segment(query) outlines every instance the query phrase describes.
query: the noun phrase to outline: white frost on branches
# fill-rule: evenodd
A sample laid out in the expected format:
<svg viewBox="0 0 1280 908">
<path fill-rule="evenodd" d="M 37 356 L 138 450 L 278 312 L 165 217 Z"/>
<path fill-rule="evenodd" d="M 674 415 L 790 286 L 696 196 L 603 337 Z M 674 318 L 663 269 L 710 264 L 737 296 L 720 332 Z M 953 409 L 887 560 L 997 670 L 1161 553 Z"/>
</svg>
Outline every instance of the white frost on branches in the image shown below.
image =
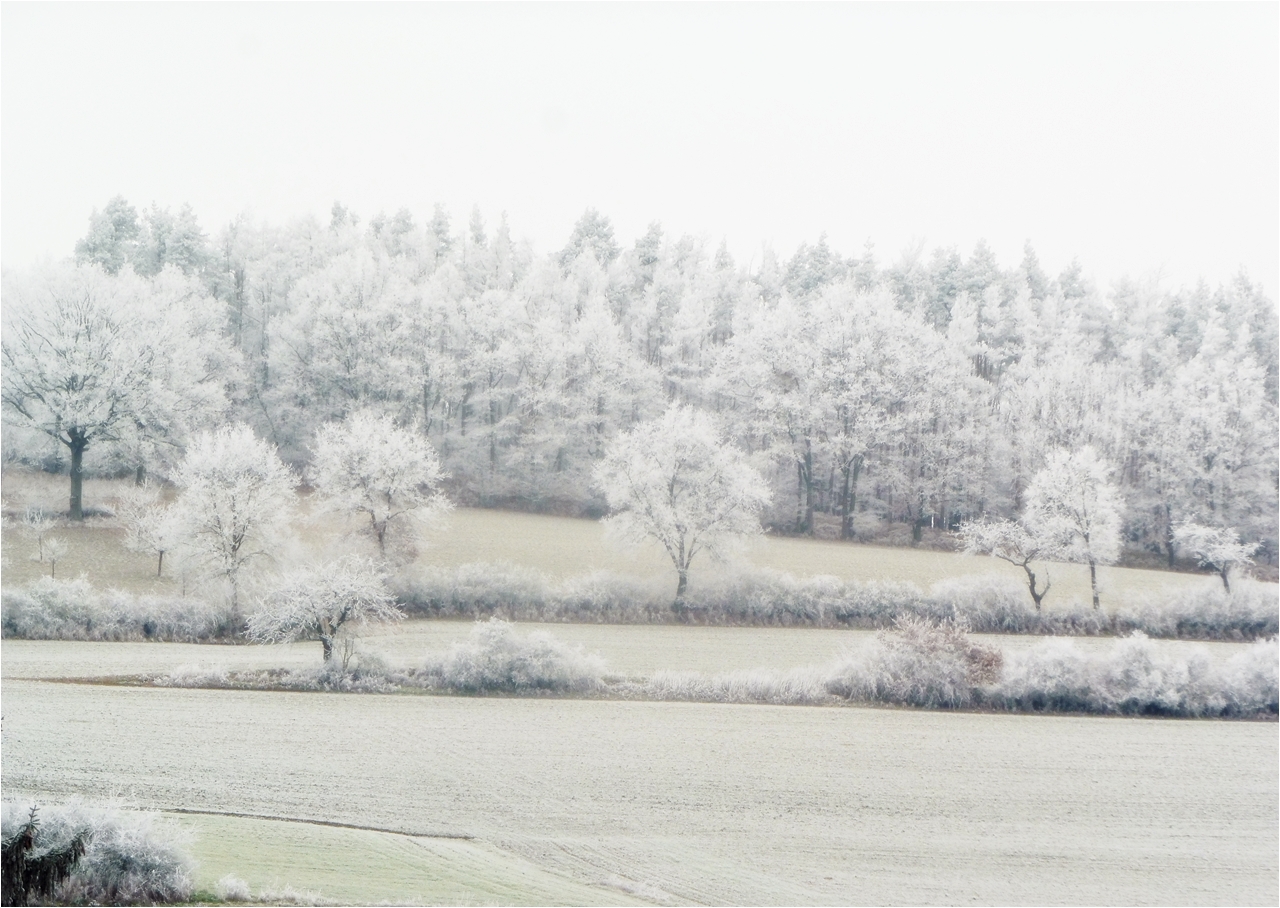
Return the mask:
<svg viewBox="0 0 1280 908">
<path fill-rule="evenodd" d="M 1258 544 L 1241 543 L 1234 528 L 1216 528 L 1188 522 L 1177 527 L 1173 534 L 1175 545 L 1196 557 L 1200 566 L 1210 568 L 1219 574 L 1225 590 L 1230 593 L 1229 573 L 1253 563 L 1252 555 L 1258 550 Z"/>
<path fill-rule="evenodd" d="M 358 412 L 343 423 L 328 423 L 318 431 L 311 474 L 313 482 L 325 500 L 326 509 L 356 515 L 368 521 L 368 530 L 385 559 L 389 545 L 401 540 L 402 548 L 412 548 L 405 536 L 408 523 L 424 524 L 447 512 L 452 506 L 439 489 L 445 476 L 431 442 L 413 432 L 397 427 L 389 416 Z"/>
<path fill-rule="evenodd" d="M 679 575 L 676 604 L 682 604 L 691 561 L 703 551 L 713 558 L 722 558 L 738 547 L 744 537 L 760 533 L 759 514 L 771 497 L 763 479 L 738 450 L 723 441 L 705 413 L 674 405 L 661 418 L 642 424 L 612 441 L 595 471 L 596 483 L 604 492 L 612 512 L 605 525 L 632 543 L 655 539 L 669 555 Z"/>
<path fill-rule="evenodd" d="M 231 607 L 237 609 L 248 569 L 270 558 L 287 528 L 294 501 L 295 475 L 281 462 L 273 446 L 255 437 L 248 426 L 235 426 L 197 435 L 179 468 L 176 479 L 183 491 L 178 503 L 192 549 L 211 575 L 219 578 L 226 584 Z"/>
<path fill-rule="evenodd" d="M 181 509 L 164 503 L 157 489 L 148 484 L 127 489 L 119 498 L 116 514 L 125 529 L 125 547 L 137 553 L 157 556 L 157 578 L 163 575 L 165 556 L 175 554 L 187 539 Z"/>
<path fill-rule="evenodd" d="M 1049 536 L 1032 533 L 1021 523 L 1011 520 L 981 520 L 963 524 L 957 532 L 967 554 L 982 554 L 998 558 L 1022 568 L 1026 574 L 1029 590 L 1037 611 L 1041 609 L 1043 599 L 1052 586 L 1046 569 L 1043 587 L 1038 586 L 1037 574 L 1032 568 L 1032 562 L 1052 560 L 1061 556 L 1061 547 L 1058 541 Z"/>
<path fill-rule="evenodd" d="M 1111 468 L 1095 454 L 1095 450 L 1087 445 L 1074 452 L 1059 450 L 1051 454 L 1045 467 L 1036 475 L 1028 489 L 1024 522 L 1034 534 L 1054 541 L 1060 548 L 1061 555 L 1068 560 L 1089 565 L 1094 609 L 1100 607 L 1096 565 L 1113 563 L 1119 558 L 1122 502 L 1118 489 L 1110 482 Z"/>
<path fill-rule="evenodd" d="M 266 644 L 305 640 L 318 640 L 322 645 L 325 663 L 333 659 L 335 641 L 340 633 L 349 633 L 353 627 L 401 620 L 404 616 L 386 590 L 384 580 L 376 564 L 369 559 L 351 558 L 327 565 L 316 565 L 291 573 L 261 604 L 258 610 L 247 620 L 250 638 Z"/>
</svg>

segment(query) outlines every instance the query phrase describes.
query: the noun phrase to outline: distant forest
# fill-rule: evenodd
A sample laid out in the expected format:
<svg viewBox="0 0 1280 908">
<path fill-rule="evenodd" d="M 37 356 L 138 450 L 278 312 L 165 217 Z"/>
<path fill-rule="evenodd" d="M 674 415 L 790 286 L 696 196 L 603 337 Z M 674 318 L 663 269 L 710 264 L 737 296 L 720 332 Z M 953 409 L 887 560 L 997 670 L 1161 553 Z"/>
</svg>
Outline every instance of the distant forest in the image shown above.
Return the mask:
<svg viewBox="0 0 1280 908">
<path fill-rule="evenodd" d="M 680 402 L 715 415 L 727 436 L 766 474 L 774 496 L 766 521 L 777 531 L 926 545 L 968 518 L 1017 516 L 1027 484 L 1054 450 L 1091 446 L 1109 463 L 1125 500 L 1125 537 L 1131 561 L 1175 559 L 1172 529 L 1184 520 L 1232 528 L 1261 547 L 1257 560 L 1275 563 L 1277 550 L 1277 374 L 1280 356 L 1276 306 L 1243 273 L 1227 284 L 1168 290 L 1129 280 L 1102 291 L 1087 282 L 1077 261 L 1055 277 L 1045 272 L 1029 244 L 1017 265 L 1002 268 L 984 242 L 970 251 L 915 248 L 882 263 L 872 247 L 844 255 L 821 237 L 783 259 L 767 248 L 744 266 L 721 244 L 666 234 L 657 222 L 629 247 L 619 242 L 607 217 L 588 209 L 560 250 L 543 254 L 512 238 L 506 219 L 487 225 L 477 210 L 460 226 L 440 206 L 425 225 L 404 211 L 363 221 L 337 203 L 327 224 L 310 217 L 275 226 L 240 217 L 210 237 L 190 209 L 138 211 L 120 197 L 92 215 L 87 233 L 58 272 L 93 270 L 151 305 L 189 308 L 203 391 L 184 419 L 157 420 L 87 450 L 85 466 L 100 475 L 171 471 L 190 432 L 211 425 L 244 422 L 305 474 L 318 428 L 359 411 L 385 412 L 431 441 L 449 474 L 448 494 L 459 503 L 595 516 L 605 509 L 590 473 L 610 438 Z M 49 469 L 66 469 L 66 448 L 5 421 L 4 457 Z M 40 269 L 5 276 L 6 321 L 37 284 L 59 279 Z"/>
</svg>

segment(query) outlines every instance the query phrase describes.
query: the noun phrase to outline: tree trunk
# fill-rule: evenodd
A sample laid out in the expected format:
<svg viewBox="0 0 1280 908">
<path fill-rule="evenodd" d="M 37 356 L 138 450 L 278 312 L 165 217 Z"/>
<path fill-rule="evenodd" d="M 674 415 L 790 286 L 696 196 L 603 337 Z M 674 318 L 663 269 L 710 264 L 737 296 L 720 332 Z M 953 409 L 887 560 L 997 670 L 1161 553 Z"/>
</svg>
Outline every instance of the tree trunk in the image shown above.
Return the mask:
<svg viewBox="0 0 1280 908">
<path fill-rule="evenodd" d="M 842 465 L 843 483 L 841 498 L 841 539 L 854 539 L 853 518 L 856 505 L 856 491 L 863 460 L 861 454 L 850 463 Z"/>
<path fill-rule="evenodd" d="M 1174 542 L 1174 528 L 1172 524 L 1171 506 L 1167 504 L 1165 506 L 1166 526 L 1165 533 L 1166 538 L 1165 542 L 1167 553 L 1167 558 L 1168 568 L 1172 571 L 1175 567 L 1175 554 L 1176 550 Z"/>
<path fill-rule="evenodd" d="M 1093 609 L 1098 610 L 1100 607 L 1100 602 L 1097 581 L 1096 561 L 1090 557 L 1089 562 L 1090 576 L 1092 592 L 1092 603 Z"/>
<path fill-rule="evenodd" d="M 135 481 L 135 485 L 140 487 L 146 484 L 147 476 L 147 470 L 145 464 L 140 463 L 136 468 Z"/>
<path fill-rule="evenodd" d="M 332 636 L 322 636 L 320 638 L 323 650 L 323 660 L 326 665 L 332 661 L 334 649 L 334 641 Z"/>
<path fill-rule="evenodd" d="M 1223 566 L 1219 571 L 1224 587 L 1225 592 L 1229 595 L 1231 593 L 1228 576 L 1228 566 Z"/>
<path fill-rule="evenodd" d="M 1043 590 L 1037 590 L 1036 575 L 1030 568 L 1027 562 L 1022 565 L 1027 576 L 1029 590 L 1034 602 L 1037 613 L 1042 612 L 1042 600 L 1047 593 L 1050 585 L 1047 583 Z"/>
<path fill-rule="evenodd" d="M 158 554 L 158 561 L 157 576 L 158 578 L 162 576 L 163 560 L 165 552 L 161 549 Z"/>
<path fill-rule="evenodd" d="M 685 608 L 684 597 L 688 583 L 687 569 L 678 569 L 678 584 L 675 599 L 672 606 L 672 610 L 677 613 L 683 615 Z"/>
<path fill-rule="evenodd" d="M 813 462 L 813 457 L 810 443 L 806 440 L 804 457 L 797 462 L 798 502 L 795 532 L 806 535 L 813 535 L 814 496 L 812 470 Z"/>
<path fill-rule="evenodd" d="M 78 431 L 73 431 L 69 434 L 71 455 L 70 478 L 70 502 L 69 513 L 70 519 L 80 521 L 84 520 L 82 499 L 83 491 L 83 456 L 88 442 Z"/>
</svg>

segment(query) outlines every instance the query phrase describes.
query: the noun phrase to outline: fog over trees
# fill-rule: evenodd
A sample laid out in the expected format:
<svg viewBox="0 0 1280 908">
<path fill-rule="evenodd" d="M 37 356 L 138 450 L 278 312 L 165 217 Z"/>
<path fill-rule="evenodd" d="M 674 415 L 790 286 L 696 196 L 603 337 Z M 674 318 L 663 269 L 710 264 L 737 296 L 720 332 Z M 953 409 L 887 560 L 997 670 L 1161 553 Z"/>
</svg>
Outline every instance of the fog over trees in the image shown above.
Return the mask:
<svg viewBox="0 0 1280 908">
<path fill-rule="evenodd" d="M 1020 263 L 999 263 L 982 242 L 970 251 L 916 248 L 882 258 L 873 246 L 842 253 L 821 237 L 783 258 L 767 247 L 745 262 L 707 239 L 669 235 L 656 223 L 632 244 L 616 236 L 606 214 L 588 209 L 560 249 L 536 251 L 475 211 L 461 223 L 439 206 L 424 224 L 404 210 L 363 220 L 336 203 L 327 224 L 308 218 L 273 226 L 245 216 L 206 234 L 190 209 L 138 211 L 119 197 L 94 213 L 72 260 L 4 278 L 4 456 L 53 469 L 72 469 L 72 516 L 79 516 L 78 471 L 177 477 L 176 466 L 198 432 L 231 423 L 246 425 L 302 475 L 308 475 L 322 427 L 357 414 L 386 417 L 439 455 L 440 490 L 453 502 L 599 516 L 608 505 L 594 472 L 615 440 L 678 405 L 705 415 L 768 483 L 767 525 L 800 534 L 910 542 L 975 521 L 1033 518 L 1035 480 L 1046 468 L 1087 448 L 1108 469 L 1122 544 L 1169 560 L 1205 556 L 1178 548 L 1185 524 L 1223 531 L 1274 563 L 1277 545 L 1277 319 L 1275 306 L 1243 273 L 1223 285 L 1170 289 L 1131 280 L 1104 290 L 1090 285 L 1077 261 L 1055 276 L 1046 272 L 1029 244 Z"/>
</svg>

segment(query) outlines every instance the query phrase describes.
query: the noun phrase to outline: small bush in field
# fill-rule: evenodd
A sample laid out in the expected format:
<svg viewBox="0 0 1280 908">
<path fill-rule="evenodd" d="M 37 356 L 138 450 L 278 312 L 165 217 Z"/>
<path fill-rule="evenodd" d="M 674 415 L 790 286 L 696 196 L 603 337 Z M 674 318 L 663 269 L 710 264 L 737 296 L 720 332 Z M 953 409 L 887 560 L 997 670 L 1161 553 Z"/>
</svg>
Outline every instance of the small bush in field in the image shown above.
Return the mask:
<svg viewBox="0 0 1280 908">
<path fill-rule="evenodd" d="M 866 652 L 849 656 L 828 681 L 828 691 L 851 698 L 932 708 L 953 708 L 970 706 L 974 701 L 976 688 L 997 681 L 1002 663 L 1002 654 L 997 650 L 972 642 L 964 625 L 951 622 L 934 623 L 922 618 L 904 617 L 897 620 L 892 630 L 881 631 Z"/>
<path fill-rule="evenodd" d="M 162 903 L 185 900 L 191 896 L 193 863 L 186 851 L 188 837 L 178 826 L 160 821 L 154 813 L 90 807 L 75 801 L 59 806 L 39 805 L 40 850 L 61 849 L 78 837 L 85 842 L 84 854 L 74 863 L 68 876 L 54 888 L 54 900 L 61 903 L 116 904 Z M 6 842 L 28 821 L 33 803 L 5 800 L 0 820 Z"/>
<path fill-rule="evenodd" d="M 217 881 L 214 890 L 215 894 L 220 900 L 228 902 L 237 902 L 248 901 L 252 899 L 252 892 L 247 882 L 229 873 Z"/>
<path fill-rule="evenodd" d="M 466 642 L 456 643 L 443 655 L 430 657 L 421 673 L 422 678 L 435 686 L 465 692 L 509 691 L 513 692 L 537 690 L 568 692 L 596 691 L 602 683 L 606 665 L 599 656 L 585 654 L 578 648 L 572 648 L 544 632 L 535 632 L 522 638 L 509 623 L 495 618 L 475 626 Z"/>
</svg>

